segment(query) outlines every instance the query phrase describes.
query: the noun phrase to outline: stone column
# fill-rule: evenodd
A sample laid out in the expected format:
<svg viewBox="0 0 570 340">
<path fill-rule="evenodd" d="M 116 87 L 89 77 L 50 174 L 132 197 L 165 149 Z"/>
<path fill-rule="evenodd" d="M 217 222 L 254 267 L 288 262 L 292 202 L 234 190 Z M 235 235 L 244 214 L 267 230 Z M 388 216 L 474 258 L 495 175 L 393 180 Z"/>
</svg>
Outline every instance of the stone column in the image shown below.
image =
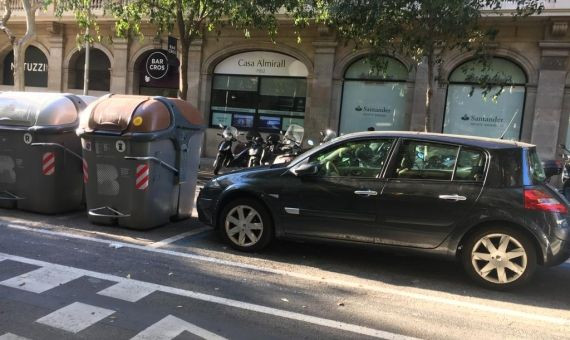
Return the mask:
<svg viewBox="0 0 570 340">
<path fill-rule="evenodd" d="M 196 40 L 191 43 L 189 52 L 188 69 L 188 92 L 187 101 L 193 105 L 200 109 L 204 112 L 209 112 L 200 106 L 200 89 L 201 75 L 202 53 L 202 40 Z M 205 121 L 208 117 L 205 116 Z"/>
<path fill-rule="evenodd" d="M 329 126 L 331 123 L 332 103 L 333 79 L 333 74 L 337 42 L 331 41 L 314 41 L 313 45 L 315 49 L 313 78 L 309 79 L 310 93 L 310 102 L 308 106 L 309 109 L 305 117 L 305 140 L 312 139 L 316 143 L 319 138 L 319 131 L 329 128 L 335 129 L 337 126 Z"/>
<path fill-rule="evenodd" d="M 115 37 L 113 40 L 113 57 L 114 59 L 112 64 L 111 77 L 110 92 L 118 94 L 127 94 L 128 54 L 128 39 Z"/>
<path fill-rule="evenodd" d="M 534 118 L 531 137 L 531 142 L 537 145 L 537 149 L 541 158 L 545 160 L 557 158 L 557 147 L 559 140 L 559 125 L 561 120 L 565 86 L 566 80 L 568 56 L 570 55 L 570 43 L 553 42 L 543 41 L 538 44 L 542 50 L 541 63 L 539 74 L 536 100 Z"/>
<path fill-rule="evenodd" d="M 413 96 L 413 102 L 411 106 L 411 114 L 409 130 L 413 131 L 424 131 L 425 123 L 426 106 L 427 84 L 428 80 L 427 73 L 427 64 L 423 62 L 417 66 L 413 91 L 409 95 Z"/>
<path fill-rule="evenodd" d="M 50 52 L 48 62 L 48 90 L 56 92 L 61 92 L 64 90 L 63 85 L 63 76 L 64 72 L 63 61 L 64 58 L 63 53 L 63 38 L 62 31 L 59 24 L 53 23 L 48 29 L 51 34 L 49 38 L 49 48 Z"/>
</svg>

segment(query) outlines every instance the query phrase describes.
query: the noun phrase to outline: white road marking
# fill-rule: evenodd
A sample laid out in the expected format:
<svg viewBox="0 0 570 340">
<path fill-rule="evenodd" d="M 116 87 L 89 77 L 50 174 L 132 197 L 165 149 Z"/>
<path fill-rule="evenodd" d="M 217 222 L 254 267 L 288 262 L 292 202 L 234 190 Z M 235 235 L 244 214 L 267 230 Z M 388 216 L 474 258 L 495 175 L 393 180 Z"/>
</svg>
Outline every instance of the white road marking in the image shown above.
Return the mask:
<svg viewBox="0 0 570 340">
<path fill-rule="evenodd" d="M 386 339 L 403 340 L 417 339 L 389 332 L 348 323 L 303 314 L 236 300 L 206 294 L 172 287 L 122 277 L 78 268 L 60 265 L 39 260 L 1 253 L 0 254 L 10 260 L 69 272 L 79 276 L 86 276 L 120 283 L 131 282 L 146 288 L 198 300 L 241 309 L 312 324 L 364 335 Z M 52 327 L 77 330 L 81 325 L 80 330 L 86 328 L 85 324 L 91 322 L 92 312 L 96 312 L 98 321 L 112 314 L 113 311 L 91 306 L 78 303 L 74 303 L 36 321 L 42 323 L 50 322 Z M 83 306 L 73 306 L 78 304 Z"/>
<path fill-rule="evenodd" d="M 55 268 L 40 268 L 30 272 L 11 278 L 1 282 L 0 283 L 2 285 L 27 291 L 35 293 L 41 293 L 78 278 L 82 276 L 68 271 L 61 271 Z"/>
<path fill-rule="evenodd" d="M 483 303 L 472 302 L 459 300 L 460 296 L 447 293 L 451 297 L 434 296 L 428 289 L 412 288 L 405 290 L 401 287 L 394 288 L 338 279 L 323 279 L 321 275 L 317 276 L 290 271 L 264 267 L 205 256 L 162 249 L 157 249 L 139 245 L 94 238 L 80 235 L 12 224 L 0 224 L 0 226 L 43 234 L 72 238 L 104 244 L 118 244 L 123 247 L 194 260 L 248 270 L 285 276 L 310 281 L 323 283 L 360 290 L 366 290 L 377 293 L 410 298 L 422 301 L 455 307 L 464 308 L 486 313 L 492 313 L 499 316 L 508 316 L 512 318 L 538 321 L 561 325 L 570 325 L 570 319 L 529 312 L 521 311 L 503 307 L 498 307 L 485 304 L 489 300 L 481 299 Z"/>
<path fill-rule="evenodd" d="M 29 340 L 31 339 L 27 338 L 13 334 L 14 333 L 5 333 L 4 335 L 0 336 L 0 340 Z"/>
<path fill-rule="evenodd" d="M 97 294 L 131 302 L 136 302 L 150 294 L 156 290 L 150 289 L 139 285 L 135 282 L 126 281 L 118 283 L 103 290 L 98 292 Z"/>
<path fill-rule="evenodd" d="M 38 323 L 73 333 L 77 333 L 113 314 L 115 311 L 78 302 L 74 302 L 74 303 L 55 311 L 35 321 Z M 67 270 L 67 268 L 59 268 L 63 270 Z"/>
<path fill-rule="evenodd" d="M 184 331 L 187 331 L 204 339 L 213 340 L 223 340 L 227 339 L 207 330 L 185 321 L 168 314 L 168 316 L 147 328 L 132 338 L 130 340 L 169 340 L 173 339 L 179 335 Z"/>
<path fill-rule="evenodd" d="M 163 240 L 153 243 L 149 245 L 148 246 L 152 248 L 159 248 L 164 246 L 175 242 L 184 238 L 196 235 L 206 231 L 212 230 L 212 228 L 208 227 L 203 227 L 183 233 L 179 234 Z"/>
</svg>

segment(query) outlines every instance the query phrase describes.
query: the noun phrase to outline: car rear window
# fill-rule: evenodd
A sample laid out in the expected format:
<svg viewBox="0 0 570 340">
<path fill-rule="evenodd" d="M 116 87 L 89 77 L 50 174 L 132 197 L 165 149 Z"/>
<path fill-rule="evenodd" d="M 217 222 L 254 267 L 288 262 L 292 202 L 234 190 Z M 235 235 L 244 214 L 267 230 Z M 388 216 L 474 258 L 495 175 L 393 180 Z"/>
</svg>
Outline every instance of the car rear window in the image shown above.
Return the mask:
<svg viewBox="0 0 570 340">
<path fill-rule="evenodd" d="M 538 155 L 537 151 L 533 148 L 528 150 L 529 173 L 532 180 L 533 184 L 537 184 L 542 183 L 546 180 L 546 177 L 542 163 Z"/>
<path fill-rule="evenodd" d="M 496 153 L 498 153 L 500 160 L 500 167 L 499 169 L 502 179 L 501 185 L 508 187 L 518 187 L 522 186 L 522 156 L 523 154 L 521 149 L 506 149 Z"/>
</svg>

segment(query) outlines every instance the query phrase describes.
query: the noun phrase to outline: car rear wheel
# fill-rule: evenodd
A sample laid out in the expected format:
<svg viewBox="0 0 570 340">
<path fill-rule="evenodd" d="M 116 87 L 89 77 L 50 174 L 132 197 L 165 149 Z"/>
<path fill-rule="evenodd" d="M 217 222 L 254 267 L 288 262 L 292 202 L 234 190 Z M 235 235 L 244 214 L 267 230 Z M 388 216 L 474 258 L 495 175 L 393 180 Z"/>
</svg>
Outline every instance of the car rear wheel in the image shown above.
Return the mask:
<svg viewBox="0 0 570 340">
<path fill-rule="evenodd" d="M 530 280 L 536 269 L 537 263 L 536 251 L 532 243 L 525 234 L 511 228 L 503 227 L 495 227 L 482 230 L 471 235 L 465 243 L 462 254 L 463 265 L 468 274 L 478 283 L 488 288 L 503 290 L 521 286 Z"/>
<path fill-rule="evenodd" d="M 232 247 L 238 250 L 251 252 L 260 250 L 266 247 L 273 238 L 273 225 L 268 211 L 262 204 L 255 200 L 249 199 L 238 199 L 225 206 L 220 215 L 218 226 L 218 230 L 222 239 Z"/>
</svg>

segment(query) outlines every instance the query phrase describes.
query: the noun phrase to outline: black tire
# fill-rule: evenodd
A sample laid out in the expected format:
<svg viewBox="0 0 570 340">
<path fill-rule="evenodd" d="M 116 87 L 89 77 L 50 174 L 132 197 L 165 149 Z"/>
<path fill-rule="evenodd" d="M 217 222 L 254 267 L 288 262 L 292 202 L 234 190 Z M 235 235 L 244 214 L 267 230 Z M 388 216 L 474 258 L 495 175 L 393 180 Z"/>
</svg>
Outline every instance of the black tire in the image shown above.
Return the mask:
<svg viewBox="0 0 570 340">
<path fill-rule="evenodd" d="M 462 265 L 470 278 L 480 285 L 486 288 L 498 290 L 507 290 L 523 286 L 529 282 L 535 273 L 537 266 L 537 251 L 533 243 L 526 234 L 512 227 L 504 226 L 491 226 L 478 230 L 467 238 L 463 245 L 461 256 Z M 488 241 L 492 242 L 497 251 L 493 256 L 489 250 L 489 262 L 485 259 L 473 259 L 479 256 L 472 256 L 472 253 L 480 254 L 485 253 L 488 248 L 481 242 L 485 237 Z M 508 247 L 506 251 L 501 253 L 499 245 L 501 240 L 500 236 L 495 235 L 505 235 L 511 238 L 507 243 Z M 512 251 L 520 248 L 524 249 L 524 255 L 510 260 L 504 255 L 507 253 L 521 253 Z M 525 268 L 521 273 L 517 273 L 507 266 L 507 262 L 511 262 L 518 266 L 517 269 Z M 486 264 L 490 264 L 491 267 L 497 265 L 497 269 L 486 270 L 487 274 L 485 279 L 483 272 Z M 503 278 L 504 283 L 492 281 L 500 281 L 499 274 L 500 270 L 506 274 Z"/>
<path fill-rule="evenodd" d="M 224 206 L 219 215 L 217 226 L 218 233 L 221 239 L 235 249 L 246 252 L 253 252 L 261 250 L 268 246 L 274 237 L 274 232 L 273 223 L 269 212 L 262 203 L 256 200 L 247 198 L 243 198 L 234 200 Z M 261 232 L 257 232 L 257 230 L 250 230 L 258 239 L 255 243 L 239 245 L 239 235 L 230 236 L 230 231 L 239 226 L 227 220 L 230 213 L 235 219 L 238 207 L 246 207 L 255 211 L 258 215 L 253 218 L 252 223 L 261 223 L 262 227 Z M 243 236 L 251 241 L 248 235 Z M 244 209 L 244 215 L 248 211 Z"/>
<path fill-rule="evenodd" d="M 213 164 L 213 173 L 214 175 L 218 175 L 219 171 L 221 168 L 224 162 L 224 157 L 218 154 Z"/>
</svg>

